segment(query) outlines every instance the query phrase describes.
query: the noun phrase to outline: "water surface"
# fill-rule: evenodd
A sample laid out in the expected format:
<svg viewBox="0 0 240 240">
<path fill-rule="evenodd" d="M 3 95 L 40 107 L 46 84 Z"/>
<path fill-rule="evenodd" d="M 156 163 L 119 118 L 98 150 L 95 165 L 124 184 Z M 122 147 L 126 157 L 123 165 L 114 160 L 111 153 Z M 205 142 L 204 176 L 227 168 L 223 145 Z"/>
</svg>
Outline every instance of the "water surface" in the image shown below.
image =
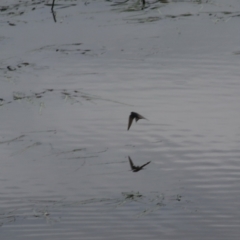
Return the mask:
<svg viewBox="0 0 240 240">
<path fill-rule="evenodd" d="M 239 144 L 240 91 L 239 74 L 239 5 L 237 1 L 173 1 L 169 3 L 149 1 L 142 11 L 140 2 L 131 1 L 121 4 L 111 1 L 58 1 L 55 7 L 57 23 L 55 23 L 50 11 L 50 0 L 31 4 L 27 1 L 19 2 L 14 0 L 1 3 L 1 25 L 0 112 L 0 139 L 1 157 L 0 180 L 0 209 L 1 239 L 89 239 L 156 239 L 239 239 L 239 159 L 240 155 Z M 128 116 L 132 110 L 150 119 L 137 122 L 127 131 Z M 144 170 L 135 173 L 130 171 L 128 155 L 137 166 L 152 161 Z"/>
</svg>

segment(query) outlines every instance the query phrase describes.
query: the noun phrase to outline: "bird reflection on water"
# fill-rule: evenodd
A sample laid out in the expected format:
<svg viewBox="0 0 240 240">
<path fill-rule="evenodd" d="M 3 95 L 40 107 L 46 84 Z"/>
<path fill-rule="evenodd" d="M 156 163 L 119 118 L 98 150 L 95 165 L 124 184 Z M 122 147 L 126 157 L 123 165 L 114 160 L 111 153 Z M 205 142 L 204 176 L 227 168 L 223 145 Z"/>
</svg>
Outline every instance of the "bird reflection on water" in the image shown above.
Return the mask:
<svg viewBox="0 0 240 240">
<path fill-rule="evenodd" d="M 146 163 L 141 166 L 135 166 L 131 158 L 129 157 L 131 156 L 128 156 L 129 162 L 131 169 L 133 172 L 137 172 L 141 170 L 147 165 L 151 162 L 152 161 L 150 161 Z"/>
</svg>

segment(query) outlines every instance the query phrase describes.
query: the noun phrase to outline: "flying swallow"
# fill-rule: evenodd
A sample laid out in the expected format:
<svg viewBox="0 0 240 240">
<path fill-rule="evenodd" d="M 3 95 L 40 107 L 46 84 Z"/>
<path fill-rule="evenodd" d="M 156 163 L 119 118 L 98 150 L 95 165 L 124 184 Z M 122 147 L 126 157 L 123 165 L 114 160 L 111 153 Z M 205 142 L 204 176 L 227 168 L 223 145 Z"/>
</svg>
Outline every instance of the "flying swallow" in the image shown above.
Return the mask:
<svg viewBox="0 0 240 240">
<path fill-rule="evenodd" d="M 135 112 L 131 112 L 130 117 L 129 115 L 128 127 L 128 131 L 130 128 L 133 120 L 134 118 L 136 122 L 140 119 L 144 119 L 148 120 L 146 118 Z"/>
<path fill-rule="evenodd" d="M 131 169 L 133 172 L 137 172 L 143 169 L 143 167 L 144 167 L 150 163 L 150 161 L 146 163 L 141 166 L 136 166 L 134 165 L 132 160 L 131 159 L 129 155 L 128 157 Z"/>
</svg>

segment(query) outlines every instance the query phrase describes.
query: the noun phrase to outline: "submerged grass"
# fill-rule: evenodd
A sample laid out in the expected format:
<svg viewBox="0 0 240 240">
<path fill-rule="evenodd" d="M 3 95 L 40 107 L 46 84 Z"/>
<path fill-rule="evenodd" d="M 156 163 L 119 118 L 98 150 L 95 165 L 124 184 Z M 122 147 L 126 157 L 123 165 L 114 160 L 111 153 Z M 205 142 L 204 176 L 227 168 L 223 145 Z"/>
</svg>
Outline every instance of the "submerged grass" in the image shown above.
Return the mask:
<svg viewBox="0 0 240 240">
<path fill-rule="evenodd" d="M 23 138 L 24 136 L 25 138 L 25 135 L 21 135 L 17 137 L 9 140 L 3 141 L 0 142 L 0 144 L 4 144 L 5 143 L 9 144 L 9 143 L 17 141 Z"/>
<path fill-rule="evenodd" d="M 4 105 L 13 103 L 14 102 L 20 102 L 25 101 L 32 104 L 36 104 L 39 108 L 38 113 L 39 111 L 39 115 L 42 115 L 43 111 L 43 110 L 46 106 L 45 102 L 43 100 L 39 101 L 39 99 L 44 99 L 45 96 L 46 98 L 46 94 L 51 94 L 53 95 L 54 93 L 58 94 L 60 93 L 61 98 L 66 102 L 70 102 L 70 104 L 74 104 L 77 103 L 82 104 L 82 101 L 90 102 L 93 104 L 97 104 L 96 101 L 102 101 L 109 102 L 117 104 L 129 106 L 133 106 L 133 105 L 118 101 L 91 94 L 78 90 L 54 89 L 47 89 L 41 92 L 34 92 L 28 95 L 22 92 L 13 92 L 12 97 L 12 101 L 7 101 L 4 99 L 0 98 L 0 107 L 4 106 Z"/>
<path fill-rule="evenodd" d="M 39 146 L 43 144 L 39 142 L 36 142 L 32 144 L 27 146 L 24 148 L 10 155 L 12 156 L 25 152 L 27 150 L 36 146 Z"/>
</svg>

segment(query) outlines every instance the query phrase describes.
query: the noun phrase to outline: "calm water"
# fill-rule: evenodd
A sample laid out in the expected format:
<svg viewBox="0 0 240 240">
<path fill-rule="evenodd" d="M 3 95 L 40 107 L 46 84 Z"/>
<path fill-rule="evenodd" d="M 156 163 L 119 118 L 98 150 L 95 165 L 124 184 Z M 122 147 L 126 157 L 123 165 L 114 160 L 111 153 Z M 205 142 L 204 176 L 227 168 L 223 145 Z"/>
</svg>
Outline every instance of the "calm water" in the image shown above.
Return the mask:
<svg viewBox="0 0 240 240">
<path fill-rule="evenodd" d="M 50 10 L 51 1 L 35 2 L 11 0 L 1 2 L 0 64 L 0 122 L 0 187 L 0 235 L 1 239 L 160 239 L 196 240 L 209 239 L 239 239 L 240 209 L 240 151 L 239 147 L 240 131 L 240 82 L 239 77 L 240 55 L 239 41 L 240 7 L 238 1 L 174 1 L 167 3 L 148 1 L 142 12 L 140 2 L 134 1 L 116 5 L 113 1 L 57 1 L 55 6 L 57 22 L 54 22 Z M 128 117 L 131 111 L 135 111 L 150 119 L 137 122 L 127 131 Z M 152 161 L 142 171 L 135 173 L 130 171 L 128 155 L 137 166 Z"/>
</svg>

